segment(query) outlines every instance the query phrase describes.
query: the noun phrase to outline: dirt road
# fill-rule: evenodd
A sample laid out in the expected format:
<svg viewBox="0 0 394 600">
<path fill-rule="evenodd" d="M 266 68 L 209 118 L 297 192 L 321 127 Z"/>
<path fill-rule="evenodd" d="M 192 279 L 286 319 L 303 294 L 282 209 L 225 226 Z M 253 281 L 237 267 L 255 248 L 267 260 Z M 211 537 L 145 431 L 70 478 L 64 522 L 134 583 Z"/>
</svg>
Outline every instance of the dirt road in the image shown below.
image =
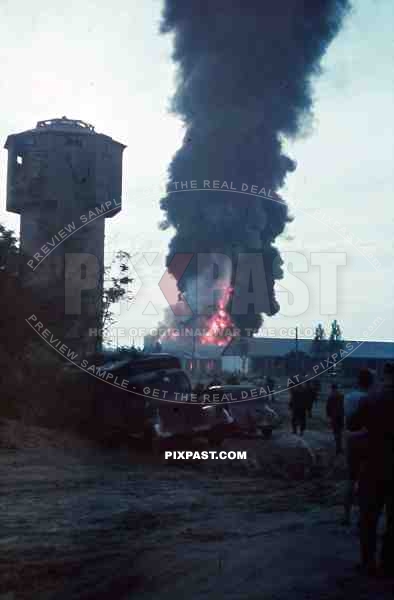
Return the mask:
<svg viewBox="0 0 394 600">
<path fill-rule="evenodd" d="M 390 584 L 372 583 L 356 576 L 352 568 L 358 557 L 356 531 L 343 529 L 338 523 L 340 495 L 336 483 L 321 480 L 294 482 L 228 467 L 223 469 L 215 464 L 157 464 L 149 457 L 137 456 L 126 450 L 106 451 L 81 446 L 77 448 L 0 449 L 1 490 L 0 523 L 1 530 L 0 599 L 112 599 L 144 598 L 153 600 L 194 599 L 291 599 L 391 598 L 393 589 Z"/>
</svg>

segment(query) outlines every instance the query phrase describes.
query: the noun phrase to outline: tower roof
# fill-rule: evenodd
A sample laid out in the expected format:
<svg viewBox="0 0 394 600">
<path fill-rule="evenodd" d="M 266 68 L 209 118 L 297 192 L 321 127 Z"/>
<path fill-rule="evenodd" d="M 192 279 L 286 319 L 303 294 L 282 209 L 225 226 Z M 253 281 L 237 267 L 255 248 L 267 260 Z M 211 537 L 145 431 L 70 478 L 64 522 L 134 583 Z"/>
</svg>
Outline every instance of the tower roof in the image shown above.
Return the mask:
<svg viewBox="0 0 394 600">
<path fill-rule="evenodd" d="M 59 118 L 49 119 L 42 121 L 37 121 L 36 129 L 40 129 L 42 128 L 54 130 L 78 131 L 78 133 L 87 132 L 94 133 L 95 131 L 94 126 L 81 120 L 77 120 L 69 119 L 65 116 Z"/>
<path fill-rule="evenodd" d="M 70 133 L 80 135 L 97 135 L 106 138 L 115 144 L 117 144 L 126 149 L 126 146 L 107 135 L 96 132 L 94 126 L 82 120 L 76 119 L 70 119 L 65 116 L 59 118 L 47 119 L 42 121 L 38 121 L 34 129 L 29 130 L 14 134 L 8 135 L 5 145 L 6 150 L 9 146 L 9 142 L 15 138 L 20 140 L 27 136 L 30 140 L 32 135 L 34 135 L 51 132 L 60 134 L 63 133 Z"/>
</svg>

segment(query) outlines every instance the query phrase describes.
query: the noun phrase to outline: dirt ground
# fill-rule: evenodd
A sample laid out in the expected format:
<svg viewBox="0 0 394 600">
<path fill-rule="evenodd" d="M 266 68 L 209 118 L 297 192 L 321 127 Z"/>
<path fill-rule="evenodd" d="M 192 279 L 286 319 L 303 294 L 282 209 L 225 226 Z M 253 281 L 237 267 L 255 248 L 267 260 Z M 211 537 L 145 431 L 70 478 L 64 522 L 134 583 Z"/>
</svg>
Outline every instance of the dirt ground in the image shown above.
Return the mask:
<svg viewBox="0 0 394 600">
<path fill-rule="evenodd" d="M 338 600 L 351 598 L 384 600 L 393 597 L 394 582 L 374 581 L 358 576 L 354 570 L 358 557 L 357 527 L 345 528 L 340 525 L 344 470 L 343 459 L 334 457 L 331 436 L 323 427 L 323 416 L 318 412 L 303 442 L 284 430 L 275 432 L 272 441 L 225 441 L 225 449 L 248 449 L 248 461 L 218 462 L 213 461 L 165 463 L 162 457 L 156 458 L 128 449 L 104 450 L 67 436 L 32 428 L 20 429 L 20 425 L 10 422 L 0 423 L 0 466 L 2 483 L 0 495 L 0 600 L 25 599 L 87 600 L 140 598 L 156 600 L 179 599 L 255 599 Z M 298 454 L 294 464 L 317 465 L 311 458 L 311 450 L 322 469 L 288 470 L 287 457 Z M 290 455 L 287 440 L 294 440 Z"/>
</svg>

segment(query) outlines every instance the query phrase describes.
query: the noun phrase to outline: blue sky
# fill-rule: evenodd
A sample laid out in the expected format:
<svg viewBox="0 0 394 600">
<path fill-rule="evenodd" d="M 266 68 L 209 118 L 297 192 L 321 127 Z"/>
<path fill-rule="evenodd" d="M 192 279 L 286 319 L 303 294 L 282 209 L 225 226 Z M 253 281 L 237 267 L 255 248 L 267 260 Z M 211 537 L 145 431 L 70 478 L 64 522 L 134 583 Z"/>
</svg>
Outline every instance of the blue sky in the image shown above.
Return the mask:
<svg viewBox="0 0 394 600">
<path fill-rule="evenodd" d="M 171 58 L 171 37 L 157 34 L 162 2 L 156 0 L 132 1 L 120 0 L 110 5 L 103 0 L 79 2 L 42 1 L 38 4 L 22 0 L 17 3 L 4 0 L 0 3 L 1 66 L 0 93 L 2 108 L 0 116 L 0 136 L 4 143 L 8 134 L 32 128 L 38 120 L 64 115 L 93 123 L 97 129 L 128 145 L 124 157 L 123 211 L 107 223 L 107 250 L 109 255 L 117 249 L 129 250 L 142 283 L 135 304 L 120 308 L 119 325 L 125 328 L 147 328 L 155 326 L 167 303 L 157 284 L 164 271 L 165 254 L 171 234 L 157 228 L 161 217 L 159 202 L 164 190 L 167 166 L 182 140 L 181 123 L 167 111 L 175 83 L 175 73 Z M 289 328 L 297 324 L 302 329 L 337 318 L 342 325 L 345 337 L 363 339 L 371 324 L 377 324 L 371 338 L 394 340 L 392 313 L 394 214 L 393 208 L 394 104 L 393 66 L 394 52 L 394 4 L 389 0 L 359 0 L 324 59 L 322 76 L 315 81 L 314 120 L 310 131 L 300 139 L 287 142 L 288 151 L 298 164 L 296 172 L 290 176 L 283 194 L 295 206 L 292 210 L 295 219 L 277 245 L 286 253 L 299 252 L 307 258 L 308 272 L 296 275 L 308 285 L 310 300 L 307 310 L 291 317 L 281 313 L 265 321 L 265 328 Z M 338 303 L 334 314 L 322 315 L 318 267 L 310 267 L 310 252 L 342 252 L 346 254 L 346 266 L 340 268 L 337 293 Z M 2 149 L 0 157 L 0 222 L 18 231 L 18 216 L 5 212 L 6 151 Z M 347 243 L 338 231 L 344 229 L 359 241 L 359 250 Z M 327 216 L 325 224 L 315 216 L 319 210 Z M 378 269 L 371 264 L 374 257 L 380 263 Z M 326 224 L 329 219 L 338 224 L 331 228 Z M 285 277 L 278 292 L 289 283 Z"/>
</svg>

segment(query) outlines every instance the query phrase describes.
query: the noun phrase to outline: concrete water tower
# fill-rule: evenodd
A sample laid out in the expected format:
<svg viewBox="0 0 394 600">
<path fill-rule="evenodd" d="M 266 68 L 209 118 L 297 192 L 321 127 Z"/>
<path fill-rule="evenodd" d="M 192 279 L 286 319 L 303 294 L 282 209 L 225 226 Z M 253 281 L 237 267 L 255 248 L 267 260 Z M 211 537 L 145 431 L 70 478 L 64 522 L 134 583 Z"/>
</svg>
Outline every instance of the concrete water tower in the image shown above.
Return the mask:
<svg viewBox="0 0 394 600">
<path fill-rule="evenodd" d="M 7 210 L 20 215 L 20 236 L 23 259 L 21 274 L 24 285 L 32 287 L 40 301 L 55 306 L 59 316 L 57 332 L 66 338 L 65 343 L 83 352 L 94 350 L 96 345 L 94 331 L 98 326 L 103 281 L 104 241 L 105 218 L 112 217 L 121 210 L 122 168 L 122 156 L 125 146 L 106 135 L 96 133 L 93 126 L 84 122 L 62 118 L 38 122 L 35 129 L 8 136 L 5 146 L 8 152 L 7 197 Z"/>
</svg>

